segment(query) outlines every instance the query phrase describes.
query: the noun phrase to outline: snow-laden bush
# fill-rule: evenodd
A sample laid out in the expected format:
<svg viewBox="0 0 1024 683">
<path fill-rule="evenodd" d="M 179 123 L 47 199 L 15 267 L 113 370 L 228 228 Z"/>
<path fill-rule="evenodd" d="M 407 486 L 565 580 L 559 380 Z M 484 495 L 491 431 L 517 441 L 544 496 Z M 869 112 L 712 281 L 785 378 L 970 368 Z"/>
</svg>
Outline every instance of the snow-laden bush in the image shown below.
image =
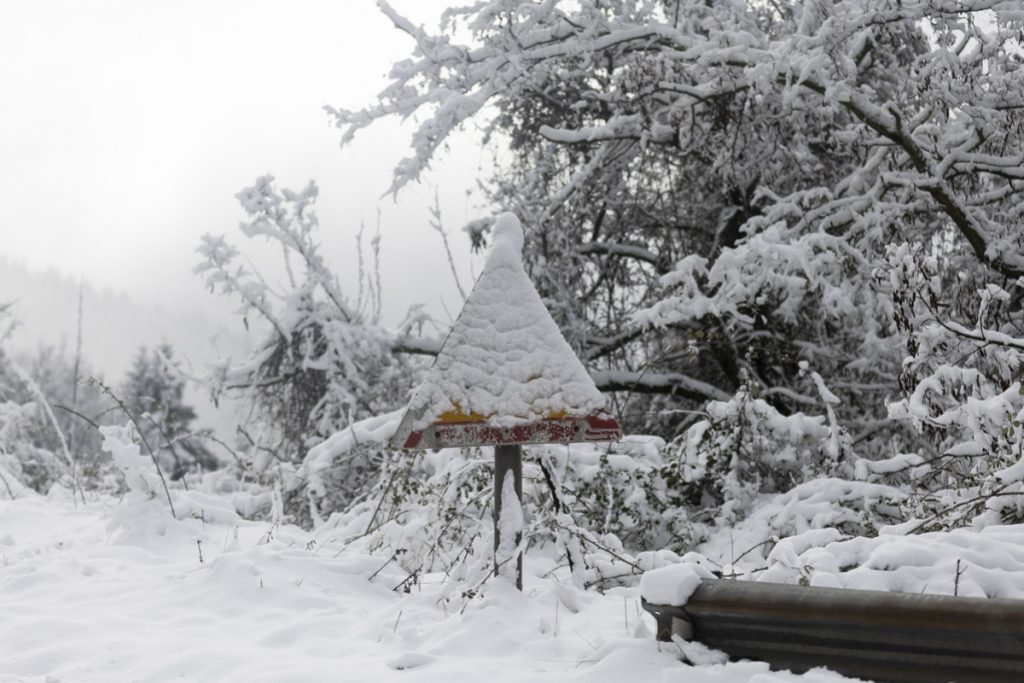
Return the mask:
<svg viewBox="0 0 1024 683">
<path fill-rule="evenodd" d="M 784 415 L 766 401 L 752 396 L 755 386 L 750 382 L 730 400 L 710 402 L 705 409 L 706 417 L 695 424 L 674 444 L 680 466 L 678 485 L 687 491 L 690 505 L 717 509 L 722 521 L 743 518 L 761 493 L 783 492 L 812 478 L 836 476 L 849 449 L 847 434 L 835 422 L 832 403 L 839 401 L 821 385 L 828 416 L 808 416 L 801 412 Z"/>
<path fill-rule="evenodd" d="M 153 457 L 143 456 L 138 442 L 137 429 L 130 423 L 124 426 L 111 426 L 99 427 L 104 439 L 102 445 L 103 449 L 110 453 L 115 466 L 123 477 L 129 498 L 147 500 L 162 495 L 166 495 L 166 500 L 170 503 L 170 495 L 167 488 L 167 484 Z"/>
<path fill-rule="evenodd" d="M 43 485 L 59 478 L 62 469 L 51 452 L 33 447 L 27 436 L 27 427 L 32 421 L 36 408 L 33 403 L 19 404 L 12 401 L 5 401 L 0 404 L 0 495 L 12 499 L 28 488 L 43 490 Z"/>
<path fill-rule="evenodd" d="M 57 483 L 82 496 L 81 471 L 79 460 L 70 450 L 64 428 L 55 414 L 49 398 L 37 380 L 41 373 L 31 373 L 3 349 L 4 343 L 16 326 L 6 306 L 0 304 L 0 478 L 0 488 L 8 497 L 25 487 L 44 493 Z"/>
<path fill-rule="evenodd" d="M 878 528 L 897 522 L 906 494 L 885 484 L 852 480 L 856 457 L 831 416 L 783 415 L 743 391 L 730 401 L 710 405 L 705 418 L 672 444 L 657 437 L 627 436 L 619 443 L 525 446 L 523 476 L 524 546 L 552 554 L 570 567 L 578 584 L 603 587 L 633 581 L 640 572 L 701 549 L 710 567 L 730 565 L 742 554 L 748 564 L 763 564 L 775 541 L 816 529 L 838 530 L 847 535 L 873 534 Z M 452 581 L 452 590 L 474 590 L 493 570 L 493 460 L 489 448 L 445 449 L 433 452 L 393 452 L 385 444 L 401 418 L 401 411 L 353 424 L 311 451 L 293 481 L 305 485 L 312 519 L 326 519 L 318 529 L 398 563 L 408 572 L 410 585 L 425 573 L 443 571 Z M 340 508 L 327 483 L 336 473 L 369 456 L 378 459 L 381 476 L 360 501 Z M 724 549 L 721 539 L 735 532 L 742 549 Z M 835 398 L 822 386 L 825 401 Z"/>
<path fill-rule="evenodd" d="M 115 471 L 108 455 L 100 448 L 101 436 L 94 425 L 108 421 L 116 405 L 97 384 L 86 379 L 99 376 L 87 360 L 63 345 L 51 346 L 43 344 L 31 351 L 13 352 L 9 358 L 14 364 L 0 365 L 0 382 L 10 393 L 7 397 L 16 402 L 33 402 L 37 409 L 26 429 L 27 438 L 37 447 L 54 454 L 66 464 L 69 458 L 74 461 L 74 472 L 83 490 L 116 488 Z M 40 490 L 45 490 L 57 479 L 50 479 Z"/>
<path fill-rule="evenodd" d="M 196 268 L 211 290 L 240 298 L 240 314 L 247 329 L 252 324 L 266 334 L 250 357 L 239 363 L 224 362 L 207 380 L 214 398 L 226 394 L 241 397 L 251 415 L 241 431 L 246 439 L 240 475 L 284 490 L 286 513 L 296 521 L 309 523 L 305 489 L 292 480 L 306 451 L 351 423 L 392 410 L 404 403 L 419 366 L 410 356 L 394 354 L 394 350 L 414 328 L 422 327 L 425 319 L 413 314 L 397 333 L 387 330 L 380 324 L 381 298 L 379 279 L 373 277 L 374 271 L 364 267 L 360 244 L 360 290 L 354 299 L 345 296 L 321 254 L 316 238 L 318 219 L 313 207 L 319 192 L 313 181 L 301 191 L 278 190 L 268 175 L 236 195 L 249 219 L 240 226 L 247 239 L 263 238 L 283 253 L 288 281 L 282 288 L 271 287 L 260 274 L 239 263 L 243 254 L 222 236 L 205 235 L 198 250 L 203 260 Z M 377 474 L 376 460 L 370 458 L 346 470 L 346 477 L 332 480 L 332 494 L 340 505 L 357 500 Z M 378 237 L 371 242 L 375 268 L 379 266 Z"/>
<path fill-rule="evenodd" d="M 970 524 L 1018 523 L 1024 520 L 1024 346 L 1023 276 L 1014 282 L 998 284 L 969 271 L 959 270 L 955 253 L 941 243 L 930 250 L 906 243 L 890 246 L 887 266 L 879 271 L 894 292 L 895 318 L 908 335 L 908 351 L 900 381 L 906 397 L 889 404 L 889 416 L 910 422 L 926 441 L 916 453 L 896 453 L 882 462 L 864 463 L 860 472 L 864 478 L 896 480 L 915 494 L 911 513 L 921 529 L 949 528 Z"/>
<path fill-rule="evenodd" d="M 316 509 L 312 517 L 329 517 L 318 530 L 395 560 L 408 572 L 410 586 L 425 573 L 442 571 L 452 580 L 452 590 L 474 591 L 493 571 L 493 459 L 489 448 L 446 449 L 420 453 L 387 451 L 384 445 L 402 417 L 400 412 L 355 424 L 311 452 L 304 464 L 302 478 L 310 482 L 310 502 Z M 632 549 L 672 544 L 672 522 L 685 513 L 665 497 L 651 504 L 646 494 L 659 488 L 662 440 L 633 437 L 611 447 L 586 444 L 525 447 L 523 482 L 523 545 L 562 556 L 581 585 L 616 581 L 639 572 L 641 567 L 623 547 L 624 538 Z M 380 455 L 380 477 L 364 499 L 346 509 L 331 513 L 331 496 L 322 479 L 352 458 L 359 458 L 374 450 Z"/>
<path fill-rule="evenodd" d="M 111 529 L 120 531 L 125 535 L 141 538 L 155 534 L 162 535 L 173 527 L 180 531 L 189 528 L 176 522 L 191 518 L 236 525 L 243 522 L 238 510 L 245 505 L 245 497 L 228 497 L 215 489 L 224 474 L 217 471 L 197 478 L 198 488 L 187 488 L 182 480 L 171 483 L 160 468 L 157 455 L 133 420 L 124 425 L 102 426 L 99 430 L 103 438 L 102 447 L 110 455 L 124 485 L 123 498 L 111 517 Z"/>
</svg>

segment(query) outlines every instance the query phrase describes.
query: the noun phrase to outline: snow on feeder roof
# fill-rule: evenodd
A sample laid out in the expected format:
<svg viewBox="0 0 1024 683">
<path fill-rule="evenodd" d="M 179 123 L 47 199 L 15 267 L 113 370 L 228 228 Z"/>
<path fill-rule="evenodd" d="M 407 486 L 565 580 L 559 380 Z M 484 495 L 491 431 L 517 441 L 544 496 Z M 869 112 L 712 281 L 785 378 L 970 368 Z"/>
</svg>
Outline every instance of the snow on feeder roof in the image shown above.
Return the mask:
<svg viewBox="0 0 1024 683">
<path fill-rule="evenodd" d="M 606 402 L 540 299 L 522 264 L 523 232 L 518 218 L 509 212 L 499 215 L 492 230 L 493 244 L 480 276 L 422 384 L 417 389 L 391 443 L 394 447 L 411 448 L 617 440 L 621 436 L 618 424 L 603 411 Z"/>
</svg>

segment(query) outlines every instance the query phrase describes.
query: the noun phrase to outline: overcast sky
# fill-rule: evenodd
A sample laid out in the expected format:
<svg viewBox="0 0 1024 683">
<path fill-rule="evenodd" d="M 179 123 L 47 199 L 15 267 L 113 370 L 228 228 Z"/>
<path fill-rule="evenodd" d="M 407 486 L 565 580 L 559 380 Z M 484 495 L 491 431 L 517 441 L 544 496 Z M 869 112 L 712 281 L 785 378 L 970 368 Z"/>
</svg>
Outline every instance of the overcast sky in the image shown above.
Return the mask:
<svg viewBox="0 0 1024 683">
<path fill-rule="evenodd" d="M 426 228 L 426 211 L 437 185 L 457 256 L 468 253 L 467 241 L 458 228 L 480 208 L 464 194 L 486 155 L 464 140 L 440 161 L 424 186 L 399 195 L 399 202 L 378 198 L 387 189 L 394 164 L 407 153 L 410 128 L 391 121 L 362 134 L 351 148 L 338 149 L 339 132 L 330 127 L 322 105 L 354 107 L 369 104 L 385 85 L 390 62 L 410 56 L 411 40 L 393 28 L 371 0 L 176 0 L 34 0 L 5 3 L 0 29 L 0 179 L 4 200 L 0 218 L 0 251 L 34 268 L 51 268 L 139 298 L 173 306 L 207 306 L 209 299 L 191 270 L 197 260 L 194 250 L 203 232 L 226 233 L 237 242 L 245 241 L 236 227 L 242 216 L 233 195 L 260 174 L 272 172 L 285 185 L 300 188 L 309 177 L 319 180 L 322 239 L 330 261 L 350 286 L 355 263 L 353 236 L 361 219 L 373 226 L 378 205 L 382 211 L 385 301 L 389 319 L 396 320 L 410 303 L 423 302 L 435 310 L 460 308 L 437 235 Z M 418 22 L 433 25 L 447 1 L 393 0 L 392 5 Z"/>
</svg>

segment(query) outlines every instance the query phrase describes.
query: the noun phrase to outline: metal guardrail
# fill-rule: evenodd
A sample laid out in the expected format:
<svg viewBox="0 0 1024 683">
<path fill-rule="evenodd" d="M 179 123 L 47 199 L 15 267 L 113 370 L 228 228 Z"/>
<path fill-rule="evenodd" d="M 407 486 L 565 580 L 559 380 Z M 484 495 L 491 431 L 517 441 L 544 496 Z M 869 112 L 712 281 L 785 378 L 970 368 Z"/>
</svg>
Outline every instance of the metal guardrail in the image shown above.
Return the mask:
<svg viewBox="0 0 1024 683">
<path fill-rule="evenodd" d="M 768 662 L 772 668 L 802 672 L 815 667 L 827 667 L 842 674 L 889 683 L 1024 683 L 1024 601 L 957 597 L 809 587 L 741 581 L 704 580 L 684 606 L 658 605 L 643 602 L 643 608 L 656 617 L 659 640 L 671 640 L 672 633 L 725 652 L 733 659 L 754 659 Z"/>
</svg>

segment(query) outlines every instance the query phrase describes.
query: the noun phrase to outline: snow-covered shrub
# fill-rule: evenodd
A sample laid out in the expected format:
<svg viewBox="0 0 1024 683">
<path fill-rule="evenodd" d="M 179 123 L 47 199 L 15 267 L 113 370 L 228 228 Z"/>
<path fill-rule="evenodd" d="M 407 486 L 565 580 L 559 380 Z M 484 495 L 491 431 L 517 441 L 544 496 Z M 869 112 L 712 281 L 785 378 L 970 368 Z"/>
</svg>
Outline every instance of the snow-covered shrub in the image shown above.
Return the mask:
<svg viewBox="0 0 1024 683">
<path fill-rule="evenodd" d="M 393 353 L 395 345 L 424 320 L 413 315 L 397 334 L 380 326 L 380 282 L 364 271 L 357 299 L 345 298 L 336 277 L 329 270 L 316 241 L 318 219 L 313 207 L 319 191 L 313 182 L 299 192 L 276 188 L 268 175 L 236 195 L 249 219 L 240 226 L 247 239 L 263 238 L 283 251 L 288 278 L 285 291 L 270 287 L 260 274 L 239 263 L 241 252 L 220 236 L 205 235 L 198 250 L 203 260 L 196 268 L 212 291 L 238 296 L 242 304 L 240 314 L 247 329 L 253 316 L 265 336 L 249 358 L 239 363 L 226 362 L 208 378 L 214 398 L 224 393 L 241 396 L 250 408 L 251 420 L 242 428 L 247 440 L 243 475 L 283 489 L 287 513 L 296 521 L 309 523 L 307 498 L 303 483 L 292 480 L 307 450 L 356 421 L 388 412 L 404 404 L 419 365 L 408 356 Z M 330 480 L 338 507 L 357 499 L 377 475 L 376 459 L 367 458 L 340 478 Z M 373 255 L 377 258 L 378 239 L 373 240 Z"/>
<path fill-rule="evenodd" d="M 743 395 L 711 407 L 708 420 L 696 424 L 684 438 L 670 444 L 657 437 L 628 436 L 616 443 L 524 446 L 523 488 L 524 544 L 570 566 L 579 585 L 606 587 L 633 581 L 643 570 L 678 560 L 687 553 L 700 548 L 715 566 L 733 562 L 720 542 L 735 531 L 740 543 L 759 548 L 747 561 L 762 563 L 774 540 L 815 529 L 834 528 L 849 534 L 871 534 L 880 526 L 896 522 L 903 492 L 881 484 L 841 479 L 836 474 L 845 470 L 833 455 L 836 443 L 826 417 L 781 416 L 761 401 Z M 387 451 L 385 444 L 401 417 L 400 411 L 354 424 L 312 450 L 293 481 L 305 483 L 313 519 L 325 518 L 319 532 L 355 543 L 403 566 L 411 584 L 425 573 L 442 571 L 452 579 L 452 590 L 473 590 L 493 570 L 493 459 L 488 448 L 452 449 L 421 453 Z M 338 507 L 323 479 L 370 455 L 379 458 L 380 477 L 362 499 L 344 509 Z"/>
<path fill-rule="evenodd" d="M 197 488 L 188 488 L 180 481 L 171 483 L 158 465 L 158 458 L 134 421 L 122 425 L 103 426 L 98 429 L 103 438 L 102 447 L 110 456 L 124 486 L 122 501 L 111 518 L 111 527 L 131 536 L 140 537 L 165 534 L 176 522 L 193 518 L 205 521 L 237 524 L 243 521 L 238 509 L 246 504 L 242 496 L 228 497 L 216 487 L 223 479 L 223 473 L 215 471 L 196 478 Z M 176 526 L 180 530 L 187 530 L 187 524 Z"/>
<path fill-rule="evenodd" d="M 391 558 L 408 572 L 411 586 L 424 573 L 442 571 L 452 580 L 451 590 L 472 591 L 489 577 L 493 569 L 493 459 L 488 448 L 447 449 L 425 453 L 381 452 L 380 477 L 366 498 L 342 511 L 333 513 L 319 531 L 360 545 L 366 550 Z M 657 525 L 644 500 L 649 478 L 657 477 L 661 440 L 631 439 L 613 449 L 591 445 L 525 447 L 523 480 L 523 544 L 543 552 L 552 552 L 571 565 L 581 584 L 618 580 L 637 571 L 613 561 L 617 551 L 628 557 L 619 536 L 627 538 L 632 549 L 670 538 L 664 524 Z M 391 436 L 401 412 L 356 424 L 313 451 L 304 466 L 315 501 L 329 502 L 318 482 L 334 463 L 340 463 Z M 640 457 L 629 457 L 627 450 L 634 450 Z"/>
<path fill-rule="evenodd" d="M 75 456 L 79 476 L 87 489 L 101 486 L 104 479 L 112 471 L 109 460 L 100 447 L 101 437 L 90 422 L 103 422 L 110 413 L 113 403 L 98 386 L 89 382 L 88 378 L 99 375 L 86 358 L 78 357 L 63 345 L 53 346 L 41 345 L 31 352 L 14 354 L 14 358 L 31 380 L 31 384 L 23 380 L 12 383 L 18 388 L 16 394 L 24 400 L 35 401 L 38 409 L 32 428 L 33 439 L 36 444 L 58 454 L 63 453 L 62 434 L 68 450 Z M 38 395 L 44 396 L 52 411 L 52 420 Z M 54 427 L 54 420 L 60 432 Z"/>
<path fill-rule="evenodd" d="M 154 498 L 165 493 L 166 485 L 152 458 L 142 455 L 137 431 L 131 422 L 124 426 L 103 426 L 99 430 L 103 437 L 102 448 L 111 455 L 114 464 L 123 477 L 129 498 L 146 500 Z"/>
<path fill-rule="evenodd" d="M 51 452 L 33 446 L 28 436 L 28 427 L 37 409 L 33 403 L 19 404 L 8 400 L 0 404 L 0 495 L 13 498 L 26 487 L 41 491 L 45 491 L 49 484 L 59 479 L 63 469 Z"/>
<path fill-rule="evenodd" d="M 479 449 L 445 449 L 427 453 L 385 452 L 379 464 L 379 477 L 364 499 L 334 514 L 320 527 L 320 531 L 360 545 L 366 549 L 398 562 L 410 575 L 410 588 L 422 573 L 434 571 L 460 572 L 460 579 L 473 572 L 481 580 L 486 577 L 491 529 L 492 470 Z M 335 441 L 330 459 L 325 457 L 326 451 L 314 452 L 308 464 L 318 481 L 333 461 L 350 457 L 366 447 L 349 438 L 344 445 Z M 321 501 L 315 495 L 327 493 L 315 486 L 310 489 L 314 504 Z M 524 499 L 531 500 L 533 488 L 524 481 Z M 397 426 L 397 413 L 388 426 L 386 440 Z M 356 424 L 347 433 L 364 431 L 363 426 Z"/>
<path fill-rule="evenodd" d="M 890 417 L 908 421 L 926 440 L 924 448 L 913 454 L 895 454 L 884 463 L 867 463 L 861 473 L 864 478 L 898 480 L 915 493 L 911 512 L 921 529 L 950 528 L 973 522 L 983 525 L 1024 521 L 1024 350 L 1023 276 L 1010 283 L 996 284 L 960 267 L 963 257 L 947 244 L 938 244 L 929 249 L 905 243 L 889 247 L 887 265 L 879 274 L 888 280 L 893 293 L 896 320 L 908 336 L 908 351 L 900 381 L 905 397 L 889 404 Z M 1003 286 L 1017 292 L 1013 296 Z"/>
<path fill-rule="evenodd" d="M 27 486 L 39 492 L 47 492 L 55 483 L 72 490 L 81 496 L 84 485 L 99 482 L 103 459 L 89 449 L 95 440 L 67 413 L 54 410 L 54 403 L 69 398 L 77 387 L 65 355 L 50 347 L 41 347 L 36 355 L 28 357 L 27 367 L 2 347 L 15 326 L 6 307 L 0 305 L 0 467 L 20 486 Z M 82 390 L 81 408 L 95 407 L 95 393 Z"/>
<path fill-rule="evenodd" d="M 727 402 L 710 401 L 705 409 L 706 417 L 690 427 L 686 433 L 672 444 L 673 458 L 678 468 L 673 483 L 684 491 L 687 505 L 711 514 L 721 523 L 743 519 L 763 494 L 781 493 L 815 478 L 836 476 L 844 470 L 843 462 L 852 456 L 848 435 L 835 421 L 833 405 L 839 401 L 823 384 L 817 373 L 811 373 L 818 383 L 828 416 L 810 416 L 800 412 L 784 415 L 763 399 L 754 396 L 755 386 L 751 381 Z"/>
</svg>

